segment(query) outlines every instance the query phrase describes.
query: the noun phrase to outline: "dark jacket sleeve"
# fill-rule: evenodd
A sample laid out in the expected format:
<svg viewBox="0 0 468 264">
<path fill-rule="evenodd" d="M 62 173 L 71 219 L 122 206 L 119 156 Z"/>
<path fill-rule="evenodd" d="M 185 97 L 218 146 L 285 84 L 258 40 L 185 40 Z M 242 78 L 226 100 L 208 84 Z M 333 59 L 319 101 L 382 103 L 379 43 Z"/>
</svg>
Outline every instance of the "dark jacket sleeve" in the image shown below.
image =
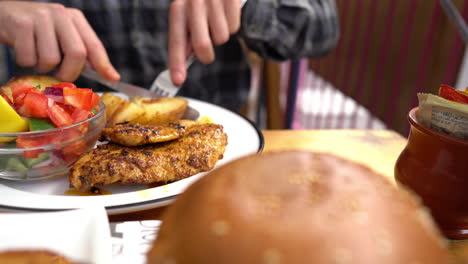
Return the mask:
<svg viewBox="0 0 468 264">
<path fill-rule="evenodd" d="M 243 9 L 242 20 L 242 24 L 239 35 L 245 42 L 249 48 L 257 53 L 264 58 L 278 61 L 292 59 L 316 57 L 324 55 L 336 46 L 339 36 L 339 25 L 335 0 L 248 0 Z"/>
</svg>

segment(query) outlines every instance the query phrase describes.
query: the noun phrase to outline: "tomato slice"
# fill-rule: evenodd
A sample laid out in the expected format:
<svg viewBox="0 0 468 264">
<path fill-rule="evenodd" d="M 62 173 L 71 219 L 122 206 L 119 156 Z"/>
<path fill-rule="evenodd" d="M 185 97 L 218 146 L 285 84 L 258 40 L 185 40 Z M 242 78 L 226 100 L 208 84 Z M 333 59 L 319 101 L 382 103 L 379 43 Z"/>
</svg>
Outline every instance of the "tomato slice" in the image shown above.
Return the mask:
<svg viewBox="0 0 468 264">
<path fill-rule="evenodd" d="M 49 117 L 48 114 L 48 100 L 46 96 L 42 94 L 33 92 L 28 92 L 25 96 L 23 106 L 19 109 L 17 110 L 19 111 L 21 115 L 29 117 L 45 118 Z"/>
<path fill-rule="evenodd" d="M 455 89 L 452 87 L 448 85 L 442 84 L 439 89 L 439 96 L 440 96 L 448 100 L 464 104 L 468 104 L 468 96 L 464 94 L 459 92 Z"/>
<path fill-rule="evenodd" d="M 54 87 L 63 88 L 67 87 L 72 88 L 76 88 L 76 85 L 72 83 L 68 82 L 64 82 L 64 83 L 53 84 L 50 86 Z"/>
<path fill-rule="evenodd" d="M 49 97 L 48 102 L 48 106 L 47 110 L 48 112 L 48 116 L 51 120 L 57 127 L 61 127 L 66 126 L 73 124 L 73 120 L 69 114 L 62 108 L 58 105 L 51 99 Z"/>
<path fill-rule="evenodd" d="M 80 109 L 91 111 L 92 109 L 91 102 L 93 93 L 91 89 L 83 88 L 73 88 L 65 87 L 64 89 L 63 87 L 64 103 L 68 104 Z"/>
</svg>

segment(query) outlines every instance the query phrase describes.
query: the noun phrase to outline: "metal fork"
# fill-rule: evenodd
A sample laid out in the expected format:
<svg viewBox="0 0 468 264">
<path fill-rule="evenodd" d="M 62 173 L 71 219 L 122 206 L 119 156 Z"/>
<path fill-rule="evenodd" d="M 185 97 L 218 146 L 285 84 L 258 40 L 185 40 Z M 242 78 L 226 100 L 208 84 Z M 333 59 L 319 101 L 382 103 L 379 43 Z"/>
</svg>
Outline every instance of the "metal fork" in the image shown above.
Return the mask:
<svg viewBox="0 0 468 264">
<path fill-rule="evenodd" d="M 169 69 L 165 70 L 159 74 L 153 82 L 149 90 L 155 93 L 164 97 L 173 97 L 176 95 L 180 88 L 180 86 L 175 86 L 172 81 L 170 77 L 170 74 Z M 187 58 L 186 63 L 186 69 L 188 70 L 189 68 L 195 60 L 195 57 L 193 53 Z M 247 1 L 248 0 L 242 0 L 241 3 L 241 8 L 244 6 Z"/>
<path fill-rule="evenodd" d="M 169 69 L 165 70 L 159 74 L 153 82 L 149 90 L 156 93 L 157 94 L 164 97 L 173 97 L 176 95 L 180 88 L 180 86 L 176 86 L 172 81 L 170 75 Z M 186 63 L 186 69 L 188 70 L 195 60 L 195 56 L 192 54 L 187 58 Z"/>
</svg>

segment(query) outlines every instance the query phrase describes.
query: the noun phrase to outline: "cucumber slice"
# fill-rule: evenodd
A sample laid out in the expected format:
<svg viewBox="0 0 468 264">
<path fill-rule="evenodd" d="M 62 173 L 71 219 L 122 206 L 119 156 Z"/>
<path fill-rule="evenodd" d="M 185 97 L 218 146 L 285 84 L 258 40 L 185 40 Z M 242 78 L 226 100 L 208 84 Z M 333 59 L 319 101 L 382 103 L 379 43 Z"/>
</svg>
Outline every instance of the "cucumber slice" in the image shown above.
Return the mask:
<svg viewBox="0 0 468 264">
<path fill-rule="evenodd" d="M 24 158 L 24 163 L 27 168 L 30 168 L 37 164 L 38 164 L 48 159 L 49 158 L 49 154 L 44 152 L 42 153 L 40 153 L 37 158 L 31 158 L 33 159 L 28 158 Z"/>
<path fill-rule="evenodd" d="M 37 131 L 50 129 L 55 128 L 54 124 L 52 123 L 50 119 L 42 118 L 38 118 L 30 117 L 29 119 L 28 117 L 29 125 L 29 130 L 32 131 Z"/>
<path fill-rule="evenodd" d="M 2 171 L 6 170 L 6 166 L 7 162 L 10 157 L 9 156 L 5 156 L 4 155 L 0 156 L 0 171 Z"/>
<path fill-rule="evenodd" d="M 18 157 L 13 156 L 8 159 L 5 166 L 5 169 L 8 170 L 20 172 L 26 172 L 28 169 L 25 164 L 21 161 L 22 160 Z"/>
</svg>

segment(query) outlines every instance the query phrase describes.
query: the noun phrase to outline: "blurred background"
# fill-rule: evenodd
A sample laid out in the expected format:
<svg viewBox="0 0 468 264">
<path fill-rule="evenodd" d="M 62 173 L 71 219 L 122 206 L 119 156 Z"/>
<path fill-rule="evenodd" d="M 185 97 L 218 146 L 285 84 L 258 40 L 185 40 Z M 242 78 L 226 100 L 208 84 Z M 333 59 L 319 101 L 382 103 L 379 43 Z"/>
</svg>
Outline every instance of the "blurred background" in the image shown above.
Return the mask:
<svg viewBox="0 0 468 264">
<path fill-rule="evenodd" d="M 258 75 L 260 104 L 265 106 L 255 115 L 253 111 L 247 111 L 249 116 L 266 128 L 275 129 L 283 128 L 306 129 L 393 129 L 406 137 L 409 127 L 406 117 L 409 110 L 417 105 L 417 92 L 437 93 L 440 84 L 445 83 L 464 90 L 467 85 L 468 69 L 464 67 L 465 45 L 458 31 L 445 12 L 439 0 L 337 0 L 341 30 L 341 37 L 337 47 L 323 58 L 283 63 L 279 64 L 253 59 Z M 451 0 L 454 5 L 466 21 L 468 17 L 468 1 L 458 0 Z"/>
</svg>

